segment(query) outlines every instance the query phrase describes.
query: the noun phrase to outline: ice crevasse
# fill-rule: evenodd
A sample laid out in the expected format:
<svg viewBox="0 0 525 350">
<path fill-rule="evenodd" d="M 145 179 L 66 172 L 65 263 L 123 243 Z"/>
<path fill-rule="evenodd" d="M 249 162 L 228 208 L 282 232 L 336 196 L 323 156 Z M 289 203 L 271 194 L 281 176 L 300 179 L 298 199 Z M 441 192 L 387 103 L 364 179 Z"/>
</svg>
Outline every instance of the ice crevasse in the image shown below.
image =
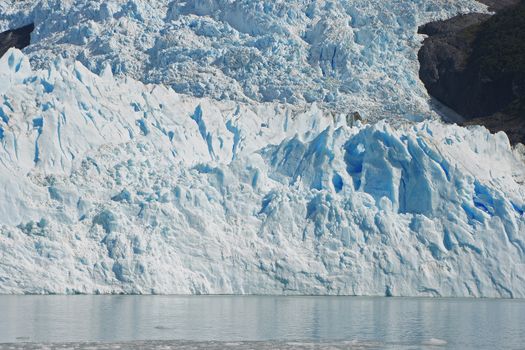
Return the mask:
<svg viewBox="0 0 525 350">
<path fill-rule="evenodd" d="M 302 107 L 271 102 L 263 103 L 224 101 L 182 95 L 165 86 L 140 82 L 128 77 L 114 77 L 110 67 L 95 74 L 81 64 L 57 59 L 46 69 L 32 70 L 27 56 L 13 48 L 0 61 L 0 293 L 169 293 L 180 294 L 231 293 L 513 297 L 525 297 L 525 165 L 522 147 L 512 148 L 504 133 L 492 135 L 482 127 L 463 128 L 431 120 L 418 123 L 398 120 L 348 126 L 344 114 L 327 114 L 316 103 Z"/>
</svg>

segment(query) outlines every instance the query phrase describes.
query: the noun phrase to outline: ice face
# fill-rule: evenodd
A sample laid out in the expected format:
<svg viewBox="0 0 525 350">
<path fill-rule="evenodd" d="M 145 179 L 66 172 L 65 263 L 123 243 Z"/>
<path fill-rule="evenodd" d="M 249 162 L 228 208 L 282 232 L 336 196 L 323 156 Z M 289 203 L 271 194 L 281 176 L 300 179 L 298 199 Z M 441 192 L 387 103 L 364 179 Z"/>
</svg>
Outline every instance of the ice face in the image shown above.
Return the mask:
<svg viewBox="0 0 525 350">
<path fill-rule="evenodd" d="M 0 25 L 6 28 L 24 24 L 30 21 L 36 24 L 31 46 L 26 51 L 35 67 L 46 68 L 58 57 L 79 61 L 98 74 L 108 63 L 117 75 L 132 77 L 143 82 L 169 85 L 178 92 L 200 97 L 209 97 L 222 100 L 270 102 L 275 101 L 303 106 L 316 101 L 322 108 L 341 112 L 350 109 L 359 111 L 369 120 L 400 116 L 415 120 L 422 120 L 432 113 L 424 87 L 418 78 L 417 52 L 422 38 L 417 32 L 417 26 L 429 21 L 475 10 L 483 10 L 482 5 L 472 0 L 406 0 L 386 1 L 382 0 L 320 1 L 296 0 L 291 1 L 213 0 L 170 1 L 166 0 L 146 1 L 139 0 L 98 2 L 82 0 L 66 1 L 47 0 L 27 2 L 4 1 Z"/>
<path fill-rule="evenodd" d="M 523 297 L 525 233 L 524 152 L 511 147 L 505 134 L 490 135 L 483 127 L 466 129 L 434 121 L 424 88 L 417 78 L 418 25 L 431 20 L 483 8 L 473 1 L 199 1 L 48 1 L 32 2 L 8 1 L 0 3 L 0 26 L 5 30 L 35 21 L 32 45 L 21 52 L 12 48 L 0 61 L 0 293 L 229 293 L 484 296 Z M 371 123 L 367 124 L 348 118 L 357 110 Z"/>
<path fill-rule="evenodd" d="M 348 126 L 346 114 L 329 114 L 314 104 L 306 107 L 269 103 L 246 103 L 185 96 L 168 87 L 115 77 L 108 68 L 96 75 L 79 62 L 55 59 L 48 69 L 33 70 L 26 55 L 12 48 L 0 61 L 1 100 L 0 199 L 0 293 L 249 293 L 469 296 L 525 297 L 524 271 L 525 199 L 523 154 L 511 147 L 505 134 L 492 135 L 482 127 L 465 128 L 434 122 L 385 121 Z"/>
</svg>

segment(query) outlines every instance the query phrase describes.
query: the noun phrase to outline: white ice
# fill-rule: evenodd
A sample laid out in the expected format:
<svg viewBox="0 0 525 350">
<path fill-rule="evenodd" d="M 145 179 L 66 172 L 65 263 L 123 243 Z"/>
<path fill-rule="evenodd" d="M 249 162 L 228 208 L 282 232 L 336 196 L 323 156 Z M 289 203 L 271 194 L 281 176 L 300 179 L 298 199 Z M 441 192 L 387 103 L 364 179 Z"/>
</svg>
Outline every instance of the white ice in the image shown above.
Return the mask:
<svg viewBox="0 0 525 350">
<path fill-rule="evenodd" d="M 525 168 L 523 147 L 512 148 L 505 133 L 491 134 L 482 127 L 463 128 L 434 120 L 427 96 L 417 77 L 417 23 L 477 8 L 473 1 L 369 1 L 340 2 L 200 1 L 173 2 L 111 1 L 105 5 L 80 1 L 10 2 L 0 4 L 0 22 L 9 27 L 31 18 L 37 25 L 32 44 L 24 53 L 12 48 L 0 61 L 0 293 L 232 293 L 514 297 L 525 297 Z M 340 39 L 345 36 L 333 64 L 322 59 Z M 369 122 L 348 125 L 346 114 L 359 111 Z M 342 20 L 335 30 L 325 28 L 331 15 Z M 307 92 L 323 91 L 316 98 L 305 98 Z"/>
</svg>

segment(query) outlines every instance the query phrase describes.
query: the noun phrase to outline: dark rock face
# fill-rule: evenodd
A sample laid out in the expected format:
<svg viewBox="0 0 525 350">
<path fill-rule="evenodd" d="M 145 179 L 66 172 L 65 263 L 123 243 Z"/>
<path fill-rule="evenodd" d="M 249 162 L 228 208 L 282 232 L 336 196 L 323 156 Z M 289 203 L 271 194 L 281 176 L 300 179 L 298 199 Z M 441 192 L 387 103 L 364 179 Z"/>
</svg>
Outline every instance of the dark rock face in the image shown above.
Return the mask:
<svg viewBox="0 0 525 350">
<path fill-rule="evenodd" d="M 474 14 L 459 16 L 449 20 L 430 23 L 419 28 L 419 32 L 428 35 L 419 53 L 420 69 L 420 77 L 430 94 L 438 100 L 459 114 L 466 120 L 464 124 L 482 124 L 494 132 L 502 130 L 506 132 L 513 143 L 520 142 L 525 143 L 525 1 L 508 0 L 497 3 L 500 9 L 503 3 L 510 5 L 493 16 L 481 14 Z"/>
<path fill-rule="evenodd" d="M 418 55 L 420 63 L 420 77 L 430 94 L 437 99 L 463 116 L 473 114 L 469 107 L 469 85 L 473 85 L 466 75 L 470 57 L 472 52 L 475 35 L 468 30 L 478 25 L 489 18 L 489 15 L 473 14 L 453 18 L 449 20 L 430 23 L 419 28 L 419 33 L 429 35 Z"/>
<path fill-rule="evenodd" d="M 0 34 L 0 58 L 6 53 L 8 49 L 14 47 L 20 49 L 27 47 L 30 43 L 30 35 L 34 29 L 34 24 L 29 24 L 29 25 L 16 29 L 6 31 Z"/>
<path fill-rule="evenodd" d="M 519 3 L 520 0 L 478 0 L 478 2 L 480 2 L 488 6 L 490 11 L 499 11 L 504 9 L 515 5 Z"/>
</svg>

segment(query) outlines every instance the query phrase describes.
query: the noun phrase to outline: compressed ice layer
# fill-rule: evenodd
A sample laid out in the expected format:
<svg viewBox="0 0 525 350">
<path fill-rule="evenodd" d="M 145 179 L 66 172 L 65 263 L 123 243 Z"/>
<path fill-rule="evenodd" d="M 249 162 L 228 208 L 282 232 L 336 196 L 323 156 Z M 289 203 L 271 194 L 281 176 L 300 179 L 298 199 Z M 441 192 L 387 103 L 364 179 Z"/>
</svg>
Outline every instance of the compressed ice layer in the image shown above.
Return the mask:
<svg viewBox="0 0 525 350">
<path fill-rule="evenodd" d="M 417 54 L 422 37 L 416 33 L 419 24 L 483 8 L 481 4 L 473 0 L 391 0 L 311 1 L 305 0 L 283 1 L 228 1 L 224 0 L 156 1 L 131 0 L 127 1 L 46 0 L 42 1 L 4 1 L 0 25 L 6 29 L 32 22 L 36 24 L 31 47 L 25 49 L 35 66 L 46 67 L 57 57 L 78 60 L 91 70 L 99 73 L 109 62 L 115 74 L 130 76 L 145 83 L 165 83 L 179 92 L 195 96 L 238 101 L 277 101 L 300 105 L 315 102 L 335 111 L 358 110 L 367 119 L 400 116 L 420 121 L 430 114 L 426 90 L 419 80 Z"/>
<path fill-rule="evenodd" d="M 27 56 L 12 49 L 0 61 L 0 126 L 2 130 L 0 153 L 0 293 L 240 293 L 524 297 L 525 171 L 522 155 L 510 146 L 505 134 L 492 135 L 482 127 L 467 129 L 431 121 L 416 124 L 405 122 L 348 126 L 345 113 L 333 116 L 314 105 L 307 108 L 269 103 L 242 103 L 184 96 L 160 85 L 146 85 L 130 78 L 114 78 L 109 67 L 96 76 L 80 63 L 54 62 L 48 70 L 32 70 Z"/>
</svg>

